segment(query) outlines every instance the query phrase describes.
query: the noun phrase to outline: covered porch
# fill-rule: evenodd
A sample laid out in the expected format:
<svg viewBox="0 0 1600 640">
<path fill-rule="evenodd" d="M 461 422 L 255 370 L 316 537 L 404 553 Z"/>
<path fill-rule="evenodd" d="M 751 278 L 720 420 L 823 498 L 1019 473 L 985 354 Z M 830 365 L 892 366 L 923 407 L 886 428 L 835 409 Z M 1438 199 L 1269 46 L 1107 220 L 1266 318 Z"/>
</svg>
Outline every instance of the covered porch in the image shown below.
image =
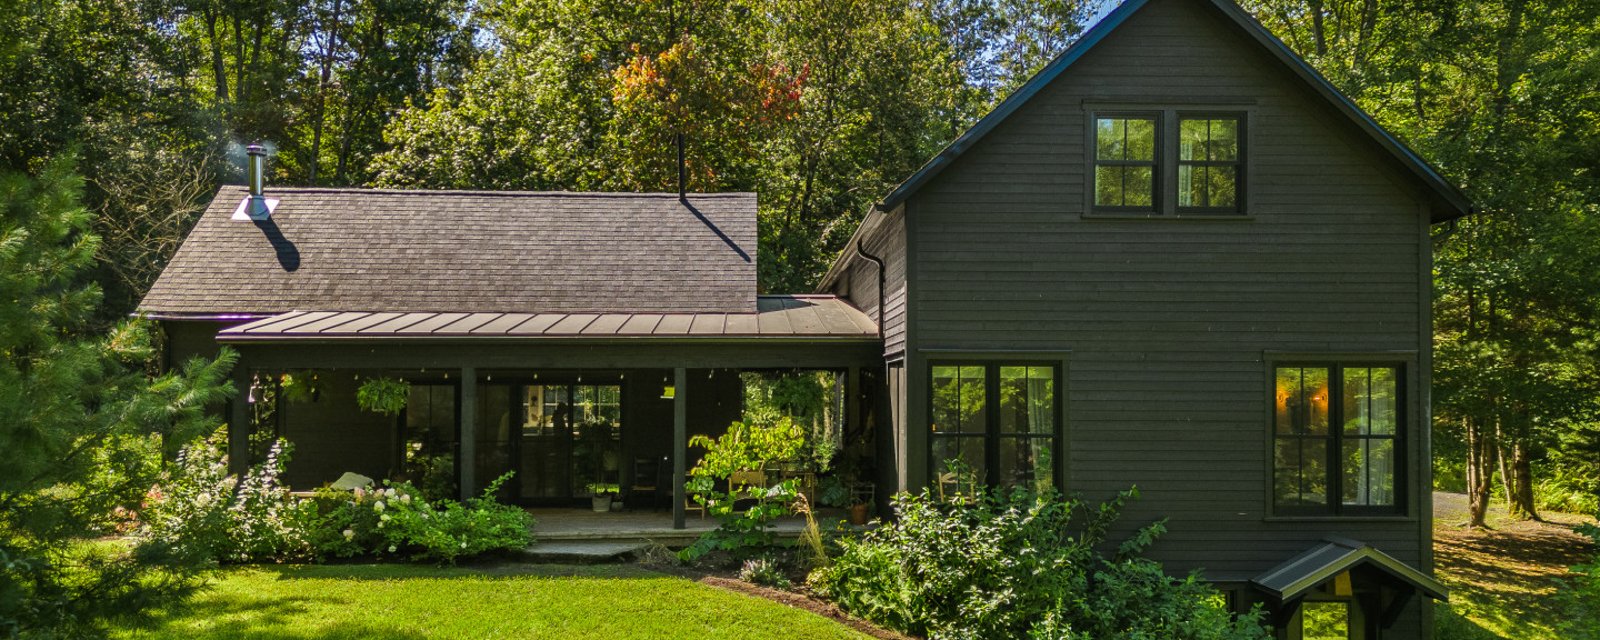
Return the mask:
<svg viewBox="0 0 1600 640">
<path fill-rule="evenodd" d="M 515 473 L 495 496 L 561 517 L 540 518 L 540 538 L 634 532 L 647 539 L 665 537 L 666 530 L 697 535 L 700 522 L 682 482 L 696 459 L 686 443 L 693 434 L 719 435 L 742 414 L 741 374 L 763 371 L 823 370 L 836 374 L 840 415 L 846 433 L 870 441 L 884 421 L 873 415 L 881 403 L 881 345 L 874 325 L 858 311 L 830 297 L 762 299 L 760 312 L 747 314 L 381 314 L 357 312 L 295 312 L 221 331 L 217 340 L 240 351 L 235 381 L 250 393 L 232 404 L 230 425 L 257 425 L 295 444 L 288 480 L 298 490 L 323 485 L 348 470 L 372 477 L 448 483 L 454 496 L 473 497 L 506 471 Z M 409 396 L 396 416 L 356 410 L 355 397 L 364 379 L 404 379 Z M 586 513 L 576 508 L 596 486 L 616 486 L 629 510 L 621 513 Z M 230 457 L 239 469 L 250 462 L 251 429 L 230 430 Z M 312 391 L 284 392 L 281 382 L 296 375 L 314 380 Z M 422 453 L 433 457 L 431 469 L 411 465 Z"/>
</svg>

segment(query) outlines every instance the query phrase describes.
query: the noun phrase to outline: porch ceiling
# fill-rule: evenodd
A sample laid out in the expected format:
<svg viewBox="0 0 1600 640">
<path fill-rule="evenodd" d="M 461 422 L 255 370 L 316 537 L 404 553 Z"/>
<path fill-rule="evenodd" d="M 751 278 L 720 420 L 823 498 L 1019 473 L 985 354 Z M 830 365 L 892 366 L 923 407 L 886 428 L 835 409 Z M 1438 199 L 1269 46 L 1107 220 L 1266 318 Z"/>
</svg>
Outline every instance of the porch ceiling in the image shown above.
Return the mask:
<svg viewBox="0 0 1600 640">
<path fill-rule="evenodd" d="M 317 311 L 293 311 L 227 329 L 218 333 L 217 342 L 230 343 L 292 341 L 298 342 L 345 341 L 403 342 L 457 339 L 498 341 L 589 340 L 767 340 L 878 341 L 878 327 L 867 315 L 837 297 L 829 295 L 760 296 L 755 313 L 518 313 Z"/>
</svg>

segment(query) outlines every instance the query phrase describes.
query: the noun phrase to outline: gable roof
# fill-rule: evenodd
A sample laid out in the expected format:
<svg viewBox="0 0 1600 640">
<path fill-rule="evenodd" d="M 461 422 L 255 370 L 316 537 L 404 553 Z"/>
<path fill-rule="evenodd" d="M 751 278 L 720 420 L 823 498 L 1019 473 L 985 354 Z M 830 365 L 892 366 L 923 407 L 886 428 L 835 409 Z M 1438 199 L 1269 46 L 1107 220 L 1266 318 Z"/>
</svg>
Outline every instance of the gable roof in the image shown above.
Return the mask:
<svg viewBox="0 0 1600 640">
<path fill-rule="evenodd" d="M 1443 178 L 1436 169 L 1388 132 L 1256 20 L 1231 0 L 1196 0 L 1212 5 L 1301 79 L 1316 93 L 1325 99 L 1420 180 L 1446 209 L 1433 217 L 1434 222 L 1447 221 L 1473 212 L 1474 206 L 1458 189 Z M 900 205 L 996 128 L 1146 4 L 1150 0 L 1126 0 L 969 129 L 923 165 L 918 171 L 895 187 L 876 207 L 886 211 Z"/>
<path fill-rule="evenodd" d="M 247 193 L 242 186 L 223 187 L 139 306 L 139 312 L 156 318 L 264 317 L 300 309 L 355 309 L 374 312 L 753 312 L 756 308 L 756 198 L 754 194 L 691 194 L 682 203 L 676 194 L 488 192 L 297 188 L 268 188 L 268 197 L 281 199 L 269 221 L 231 220 L 234 209 Z"/>
<path fill-rule="evenodd" d="M 1337 575 L 1358 566 L 1370 566 L 1385 573 L 1393 579 L 1437 600 L 1447 600 L 1448 591 L 1444 585 L 1393 557 L 1366 544 L 1338 537 L 1329 537 L 1326 542 L 1310 549 L 1252 579 L 1250 582 L 1281 602 L 1298 598 Z"/>
</svg>

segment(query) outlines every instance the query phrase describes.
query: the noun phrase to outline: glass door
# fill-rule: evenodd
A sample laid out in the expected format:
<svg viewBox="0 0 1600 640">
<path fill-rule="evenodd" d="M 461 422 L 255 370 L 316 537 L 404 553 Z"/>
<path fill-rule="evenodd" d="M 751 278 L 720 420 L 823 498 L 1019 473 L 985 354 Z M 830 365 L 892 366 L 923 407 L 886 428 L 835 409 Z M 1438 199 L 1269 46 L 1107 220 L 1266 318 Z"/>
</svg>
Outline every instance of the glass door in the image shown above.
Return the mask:
<svg viewBox="0 0 1600 640">
<path fill-rule="evenodd" d="M 563 502 L 589 497 L 591 484 L 619 484 L 621 479 L 621 385 L 544 384 L 523 386 L 523 403 L 524 415 L 520 451 L 521 497 L 526 500 Z"/>
</svg>

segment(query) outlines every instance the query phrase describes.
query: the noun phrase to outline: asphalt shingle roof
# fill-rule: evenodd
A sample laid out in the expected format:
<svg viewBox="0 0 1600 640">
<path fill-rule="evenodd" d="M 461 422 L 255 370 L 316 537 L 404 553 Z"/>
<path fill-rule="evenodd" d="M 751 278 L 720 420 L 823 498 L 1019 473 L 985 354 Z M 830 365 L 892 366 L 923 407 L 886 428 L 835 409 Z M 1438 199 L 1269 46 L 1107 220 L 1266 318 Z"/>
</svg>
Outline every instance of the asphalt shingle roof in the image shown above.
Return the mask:
<svg viewBox="0 0 1600 640">
<path fill-rule="evenodd" d="M 159 317 L 254 314 L 269 315 L 308 309 L 358 309 L 371 312 L 680 313 L 753 313 L 756 309 L 756 196 L 752 194 L 690 194 L 685 204 L 675 194 L 422 191 L 301 188 L 268 188 L 267 196 L 281 200 L 268 222 L 235 221 L 231 214 L 247 193 L 242 186 L 223 187 L 139 306 L 140 312 Z"/>
</svg>

